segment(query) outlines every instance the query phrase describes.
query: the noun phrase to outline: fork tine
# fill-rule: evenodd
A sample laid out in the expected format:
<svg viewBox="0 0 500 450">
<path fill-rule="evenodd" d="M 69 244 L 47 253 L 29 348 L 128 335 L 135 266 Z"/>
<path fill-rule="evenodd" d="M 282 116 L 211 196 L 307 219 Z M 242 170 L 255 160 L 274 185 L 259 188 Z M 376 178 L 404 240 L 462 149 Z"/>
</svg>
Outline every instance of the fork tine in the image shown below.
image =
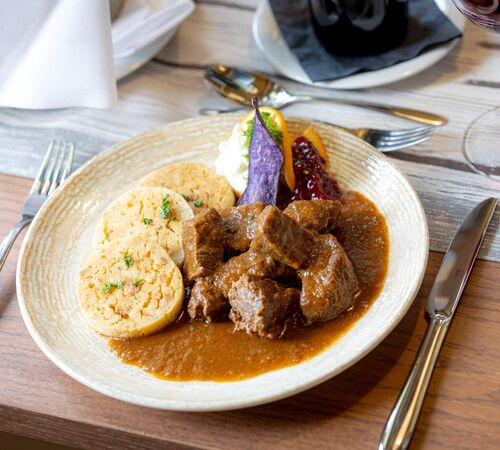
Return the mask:
<svg viewBox="0 0 500 450">
<path fill-rule="evenodd" d="M 48 195 L 51 195 L 59 185 L 59 176 L 65 159 L 67 144 L 63 140 L 61 150 L 56 159 L 57 160 L 54 172 L 52 174 L 50 187 L 48 191 Z"/>
<path fill-rule="evenodd" d="M 382 152 L 390 152 L 403 149 L 412 146 L 422 143 L 429 139 L 430 134 L 416 139 L 410 139 L 406 141 L 402 141 L 397 143 L 382 144 L 377 146 L 378 150 Z"/>
<path fill-rule="evenodd" d="M 67 161 L 62 173 L 60 181 L 61 184 L 67 177 L 72 170 L 74 159 L 74 153 L 75 145 L 72 141 L 69 145 L 69 152 Z"/>
<path fill-rule="evenodd" d="M 381 140 L 398 140 L 426 134 L 431 132 L 435 129 L 432 127 L 421 127 L 417 128 L 402 130 L 373 130 L 369 133 L 373 138 Z"/>
<path fill-rule="evenodd" d="M 42 178 L 51 157 L 55 144 L 55 140 L 52 140 L 49 144 L 48 148 L 43 158 L 42 163 L 36 176 L 33 184 L 29 194 L 36 193 L 40 193 L 40 189 L 42 185 Z"/>
<path fill-rule="evenodd" d="M 432 130 L 436 127 L 428 125 L 413 128 L 389 130 L 371 130 L 374 135 L 385 137 L 385 136 L 396 137 L 406 136 L 414 134 L 418 134 L 430 130 Z"/>
<path fill-rule="evenodd" d="M 394 143 L 401 142 L 412 139 L 417 139 L 431 135 L 433 131 L 434 130 L 430 129 L 417 133 L 409 133 L 406 135 L 393 136 L 389 136 L 379 137 L 378 140 L 379 143 Z"/>
<path fill-rule="evenodd" d="M 55 146 L 55 151 L 53 155 L 51 155 L 50 161 L 47 169 L 43 177 L 43 181 L 41 189 L 39 194 L 47 195 L 52 183 L 54 170 L 56 166 L 57 161 L 60 156 L 61 149 L 61 145 L 59 141 L 56 141 Z"/>
</svg>

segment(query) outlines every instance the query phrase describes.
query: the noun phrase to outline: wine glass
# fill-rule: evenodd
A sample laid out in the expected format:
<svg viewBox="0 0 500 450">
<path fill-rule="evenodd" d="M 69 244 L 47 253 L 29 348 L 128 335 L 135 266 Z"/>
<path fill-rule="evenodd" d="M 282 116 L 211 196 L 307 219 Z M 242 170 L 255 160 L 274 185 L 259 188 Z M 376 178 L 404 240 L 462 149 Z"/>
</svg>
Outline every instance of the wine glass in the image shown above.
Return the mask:
<svg viewBox="0 0 500 450">
<path fill-rule="evenodd" d="M 452 0 L 459 11 L 463 14 L 470 20 L 477 25 L 489 31 L 500 33 L 500 0 Z"/>
<path fill-rule="evenodd" d="M 478 116 L 469 126 L 464 136 L 463 151 L 467 162 L 475 171 L 500 181 L 500 105 Z M 485 30 L 500 33 L 500 0 L 452 0 L 459 11 L 474 23 Z"/>
</svg>

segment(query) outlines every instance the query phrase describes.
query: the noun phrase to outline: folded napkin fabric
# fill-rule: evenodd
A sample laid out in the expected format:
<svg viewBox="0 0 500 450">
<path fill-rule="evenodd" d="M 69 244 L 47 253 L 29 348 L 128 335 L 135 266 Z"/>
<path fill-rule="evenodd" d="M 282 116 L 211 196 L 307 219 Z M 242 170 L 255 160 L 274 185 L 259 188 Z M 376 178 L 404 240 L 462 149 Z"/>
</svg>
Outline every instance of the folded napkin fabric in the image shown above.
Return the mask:
<svg viewBox="0 0 500 450">
<path fill-rule="evenodd" d="M 0 106 L 40 109 L 58 108 L 78 106 L 104 108 L 112 106 L 116 100 L 116 93 L 108 0 L 47 0 L 25 1 L 0 0 Z"/>
<path fill-rule="evenodd" d="M 442 13 L 433 0 L 408 0 L 408 6 L 409 20 L 406 38 L 400 46 L 392 50 L 378 55 L 353 57 L 332 55 L 324 49 L 315 34 L 310 18 L 308 0 L 269 0 L 275 17 L 283 37 L 292 52 L 297 58 L 306 73 L 313 82 L 332 80 L 344 77 L 360 72 L 378 70 L 413 58 L 433 46 L 448 42 L 462 35 L 461 33 L 446 16 Z"/>
<path fill-rule="evenodd" d="M 127 0 L 117 19 L 113 22 L 112 31 L 113 50 L 115 59 L 125 58 L 129 56 L 139 49 L 147 45 L 176 27 L 194 10 L 194 2 L 191 0 Z"/>
</svg>

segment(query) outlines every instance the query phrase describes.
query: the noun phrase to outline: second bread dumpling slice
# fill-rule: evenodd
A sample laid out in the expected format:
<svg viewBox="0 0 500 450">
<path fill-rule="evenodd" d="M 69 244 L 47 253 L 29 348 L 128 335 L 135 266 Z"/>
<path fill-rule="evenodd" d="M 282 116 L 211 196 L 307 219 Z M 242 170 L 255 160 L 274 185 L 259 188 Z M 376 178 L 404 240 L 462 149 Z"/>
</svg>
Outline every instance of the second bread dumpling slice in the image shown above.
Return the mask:
<svg viewBox="0 0 500 450">
<path fill-rule="evenodd" d="M 140 186 L 147 187 L 162 187 L 171 189 L 179 193 L 188 200 L 196 215 L 206 208 L 214 208 L 219 211 L 232 207 L 235 202 L 234 192 L 225 177 L 216 174 L 213 168 L 201 164 L 189 163 L 174 163 L 162 167 L 152 172 L 141 181 Z"/>
<path fill-rule="evenodd" d="M 183 264 L 184 256 L 182 241 L 182 223 L 194 217 L 193 213 L 189 205 L 183 197 L 174 191 L 165 188 L 145 187 L 132 190 L 124 194 L 111 203 L 96 226 L 95 243 L 99 246 L 106 245 L 116 240 L 129 236 L 138 236 L 144 239 L 153 240 L 165 249 L 179 267 Z"/>
</svg>

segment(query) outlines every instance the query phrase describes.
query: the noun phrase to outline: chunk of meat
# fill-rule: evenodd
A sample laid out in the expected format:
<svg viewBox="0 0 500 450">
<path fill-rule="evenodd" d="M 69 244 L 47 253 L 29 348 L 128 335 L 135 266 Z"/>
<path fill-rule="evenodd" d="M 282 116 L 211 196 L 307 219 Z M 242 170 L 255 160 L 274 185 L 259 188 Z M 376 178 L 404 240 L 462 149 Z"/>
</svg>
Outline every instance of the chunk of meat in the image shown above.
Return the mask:
<svg viewBox="0 0 500 450">
<path fill-rule="evenodd" d="M 339 219 L 342 205 L 340 201 L 334 200 L 303 200 L 297 200 L 290 203 L 284 211 L 285 214 L 293 219 L 302 226 L 308 230 L 320 233 L 326 233 L 331 231 L 335 226 Z"/>
<path fill-rule="evenodd" d="M 189 316 L 193 319 L 203 320 L 207 322 L 220 319 L 226 316 L 229 311 L 229 303 L 227 299 L 233 284 L 245 275 L 250 275 L 255 278 L 264 277 L 276 277 L 288 282 L 296 280 L 296 272 L 275 260 L 271 256 L 255 253 L 249 251 L 232 258 L 216 270 L 212 276 L 204 277 L 196 279 L 191 294 L 187 309 Z"/>
<path fill-rule="evenodd" d="M 247 274 L 257 278 L 261 278 L 265 277 L 287 279 L 292 276 L 288 267 L 277 261 L 272 256 L 256 252 L 250 250 L 232 258 L 217 270 L 214 276 L 215 282 L 222 292 L 224 296 L 228 296 L 234 282 L 238 281 L 243 275 Z"/>
<path fill-rule="evenodd" d="M 314 322 L 331 320 L 354 305 L 355 297 L 359 290 L 358 281 L 351 262 L 343 249 L 334 236 L 327 234 L 316 236 L 307 267 L 297 272 L 302 282 L 302 289 L 300 299 L 300 307 L 308 325 Z"/>
<path fill-rule="evenodd" d="M 193 319 L 203 320 L 209 323 L 210 322 L 226 318 L 230 308 L 228 300 L 223 296 L 221 291 L 214 281 L 215 280 L 211 277 L 197 279 L 191 291 L 191 295 L 188 303 L 187 310 L 189 316 Z"/>
<path fill-rule="evenodd" d="M 235 250 L 244 252 L 248 250 L 253 239 L 257 218 L 264 208 L 263 202 L 256 202 L 256 203 L 237 206 L 224 211 L 221 213 L 223 224 L 225 241 L 225 245 Z"/>
<path fill-rule="evenodd" d="M 305 262 L 310 252 L 312 242 L 314 235 L 282 212 L 277 208 L 273 206 L 267 206 L 260 215 L 258 221 L 255 231 L 255 235 L 250 248 L 256 252 L 270 255 L 275 259 L 295 269 L 299 269 Z"/>
<path fill-rule="evenodd" d="M 185 256 L 183 271 L 185 277 L 188 283 L 192 283 L 196 278 L 211 275 L 223 262 L 223 257 L 224 253 L 223 244 L 224 235 L 221 216 L 215 209 L 210 208 L 183 224 L 182 237 Z"/>
<path fill-rule="evenodd" d="M 267 278 L 255 279 L 245 274 L 236 282 L 232 286 L 229 296 L 231 308 L 229 317 L 235 324 L 235 330 L 242 330 L 249 334 L 255 333 L 262 337 L 276 339 L 284 333 L 288 321 L 298 309 L 298 303 L 301 292 L 295 288 L 286 288 L 275 281 Z"/>
</svg>

